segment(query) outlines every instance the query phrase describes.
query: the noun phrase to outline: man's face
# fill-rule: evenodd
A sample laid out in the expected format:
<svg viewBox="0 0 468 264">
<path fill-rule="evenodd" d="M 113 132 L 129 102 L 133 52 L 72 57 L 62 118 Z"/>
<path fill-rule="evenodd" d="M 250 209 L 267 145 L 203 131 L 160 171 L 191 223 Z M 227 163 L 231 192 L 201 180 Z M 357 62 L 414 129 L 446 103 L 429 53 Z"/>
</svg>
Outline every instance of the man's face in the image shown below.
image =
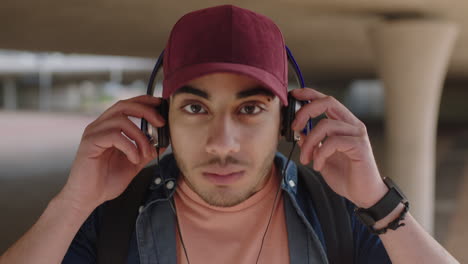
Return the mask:
<svg viewBox="0 0 468 264">
<path fill-rule="evenodd" d="M 261 87 L 257 81 L 246 76 L 228 73 L 213 73 L 193 80 L 180 89 L 171 97 L 169 113 L 169 121 L 172 147 L 175 158 L 183 176 L 191 189 L 210 205 L 226 207 L 238 204 L 249 197 L 260 189 L 274 170 L 272 166 L 279 138 L 280 118 L 280 100 L 269 91 Z"/>
</svg>

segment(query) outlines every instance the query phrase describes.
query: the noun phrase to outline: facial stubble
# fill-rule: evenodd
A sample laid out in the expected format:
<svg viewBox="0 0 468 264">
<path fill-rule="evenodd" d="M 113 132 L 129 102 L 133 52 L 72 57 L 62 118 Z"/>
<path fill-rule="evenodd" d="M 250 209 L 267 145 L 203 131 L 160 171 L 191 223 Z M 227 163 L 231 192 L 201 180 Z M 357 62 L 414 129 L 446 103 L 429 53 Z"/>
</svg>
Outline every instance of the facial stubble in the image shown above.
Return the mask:
<svg viewBox="0 0 468 264">
<path fill-rule="evenodd" d="M 277 147 L 278 142 L 276 142 L 265 157 L 262 162 L 257 172 L 253 172 L 257 179 L 254 184 L 243 189 L 236 190 L 229 186 L 216 186 L 207 190 L 192 181 L 191 177 L 197 177 L 192 175 L 191 171 L 183 160 L 178 154 L 177 150 L 173 147 L 173 153 L 181 173 L 180 177 L 183 177 L 189 187 L 201 198 L 208 204 L 212 206 L 223 207 L 231 207 L 239 204 L 246 200 L 260 190 L 265 185 L 269 178 L 272 168 Z M 245 175 L 248 177 L 253 177 L 253 175 Z M 250 167 L 253 165 L 249 163 Z M 226 162 L 222 163 L 226 165 Z"/>
</svg>

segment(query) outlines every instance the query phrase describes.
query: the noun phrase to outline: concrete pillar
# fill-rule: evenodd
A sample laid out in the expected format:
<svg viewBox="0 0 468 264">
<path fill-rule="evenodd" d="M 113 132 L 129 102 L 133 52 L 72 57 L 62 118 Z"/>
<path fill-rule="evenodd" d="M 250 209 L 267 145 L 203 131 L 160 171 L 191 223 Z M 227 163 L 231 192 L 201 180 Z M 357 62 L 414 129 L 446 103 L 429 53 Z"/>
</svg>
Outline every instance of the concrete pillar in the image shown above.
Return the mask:
<svg viewBox="0 0 468 264">
<path fill-rule="evenodd" d="M 458 26 L 449 22 L 425 20 L 408 20 L 386 21 L 378 24 L 370 30 L 371 39 L 375 52 L 378 72 L 385 86 L 385 107 L 386 159 L 383 176 L 389 176 L 397 182 L 409 199 L 411 208 L 410 212 L 429 233 L 433 231 L 434 206 L 435 194 L 434 188 L 436 163 L 435 156 L 436 137 L 439 105 L 442 89 L 451 52 L 458 33 Z"/>
</svg>

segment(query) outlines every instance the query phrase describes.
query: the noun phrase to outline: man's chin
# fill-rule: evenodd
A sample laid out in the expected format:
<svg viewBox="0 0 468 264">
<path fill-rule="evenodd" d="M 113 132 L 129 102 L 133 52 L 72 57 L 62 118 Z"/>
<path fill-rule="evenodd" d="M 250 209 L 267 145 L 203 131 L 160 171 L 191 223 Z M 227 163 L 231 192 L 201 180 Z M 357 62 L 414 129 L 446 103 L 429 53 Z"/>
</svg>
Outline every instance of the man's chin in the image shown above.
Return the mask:
<svg viewBox="0 0 468 264">
<path fill-rule="evenodd" d="M 243 202 L 249 198 L 252 194 L 244 194 L 246 195 L 238 194 L 228 194 L 224 191 L 225 192 L 207 193 L 200 193 L 196 192 L 206 203 L 212 206 L 221 207 L 232 207 L 237 205 Z"/>
</svg>

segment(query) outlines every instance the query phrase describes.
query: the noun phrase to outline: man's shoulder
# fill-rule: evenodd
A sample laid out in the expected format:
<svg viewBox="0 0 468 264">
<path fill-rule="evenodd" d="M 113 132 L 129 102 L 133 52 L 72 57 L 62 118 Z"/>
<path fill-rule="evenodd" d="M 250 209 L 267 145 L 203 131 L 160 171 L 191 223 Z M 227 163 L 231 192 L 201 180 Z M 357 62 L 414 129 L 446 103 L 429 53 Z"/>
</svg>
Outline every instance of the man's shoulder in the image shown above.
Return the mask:
<svg viewBox="0 0 468 264">
<path fill-rule="evenodd" d="M 346 199 L 333 191 L 326 182 L 320 172 L 314 170 L 306 166 L 297 164 L 297 171 L 298 187 L 296 196 L 298 200 L 298 204 L 302 204 L 302 209 L 310 212 L 308 219 L 325 245 L 330 259 L 337 263 L 345 263 L 345 260 L 353 259 L 354 251 L 353 253 L 354 245 L 352 218 L 349 209 L 349 204 Z"/>
<path fill-rule="evenodd" d="M 354 216 L 353 212 L 355 207 L 354 204 L 344 197 L 338 194 L 332 189 L 329 186 L 320 172 L 314 170 L 306 166 L 298 164 L 297 166 L 298 184 L 299 186 L 296 197 L 303 200 L 310 200 L 310 205 L 318 214 L 321 222 L 328 221 L 328 218 L 333 218 L 337 217 L 340 219 L 346 219 L 346 223 L 336 223 L 339 224 L 344 224 L 348 225 L 348 219 L 351 220 Z M 327 219 L 323 219 L 321 216 L 327 216 Z M 331 222 L 337 222 L 335 219 Z"/>
<path fill-rule="evenodd" d="M 333 191 L 326 182 L 320 172 L 316 171 L 309 167 L 297 163 L 298 184 L 305 188 L 310 194 L 322 194 L 328 196 L 335 196 L 340 199 L 345 199 Z"/>
</svg>

